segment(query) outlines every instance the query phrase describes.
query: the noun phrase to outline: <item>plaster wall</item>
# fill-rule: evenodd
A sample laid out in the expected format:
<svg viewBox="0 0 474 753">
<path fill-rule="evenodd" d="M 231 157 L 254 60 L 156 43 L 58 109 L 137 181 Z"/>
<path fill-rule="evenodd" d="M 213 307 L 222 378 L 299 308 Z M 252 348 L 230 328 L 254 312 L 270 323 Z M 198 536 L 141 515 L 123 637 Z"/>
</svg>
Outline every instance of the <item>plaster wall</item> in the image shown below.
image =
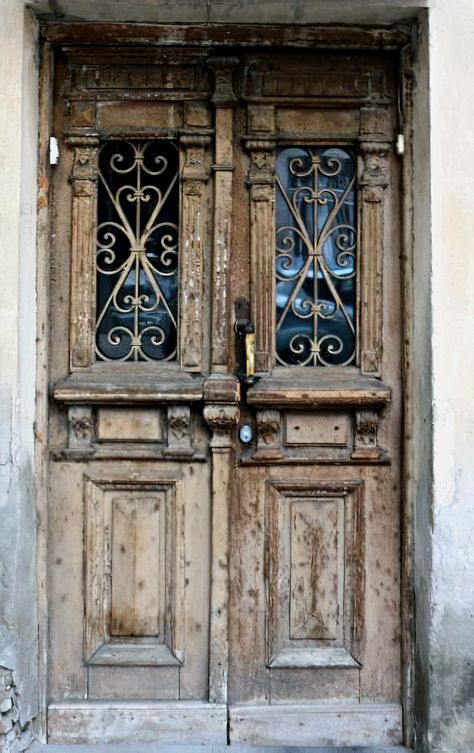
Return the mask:
<svg viewBox="0 0 474 753">
<path fill-rule="evenodd" d="M 36 23 L 30 13 L 25 13 L 22 3 L 0 0 L 0 9 L 0 254 L 1 264 L 0 287 L 0 548 L 0 730 L 4 735 L 4 751 L 25 747 L 30 738 L 26 730 L 29 721 L 37 712 L 37 673 L 36 558 L 35 546 L 36 526 L 33 463 L 33 427 L 35 411 L 35 335 L 36 331 L 35 280 L 37 97 L 36 44 Z"/>
<path fill-rule="evenodd" d="M 472 0 L 434 1 L 429 17 L 429 42 L 430 90 L 431 234 L 432 261 L 431 276 L 432 317 L 433 474 L 431 524 L 431 577 L 429 581 L 430 626 L 424 640 L 428 640 L 429 694 L 429 718 L 425 739 L 428 750 L 446 753 L 474 750 L 474 557 L 473 535 L 474 513 L 474 236 L 472 227 L 474 187 L 474 100 L 472 92 L 472 78 L 474 71 L 474 5 Z"/>
</svg>

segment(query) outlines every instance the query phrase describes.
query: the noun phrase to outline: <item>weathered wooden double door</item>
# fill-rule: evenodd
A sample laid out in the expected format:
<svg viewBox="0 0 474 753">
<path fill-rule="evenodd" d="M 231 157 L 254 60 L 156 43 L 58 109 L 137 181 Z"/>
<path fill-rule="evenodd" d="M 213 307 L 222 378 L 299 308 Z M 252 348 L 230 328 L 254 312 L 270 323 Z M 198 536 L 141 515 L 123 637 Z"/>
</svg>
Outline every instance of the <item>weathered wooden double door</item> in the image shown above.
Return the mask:
<svg viewBox="0 0 474 753">
<path fill-rule="evenodd" d="M 53 129 L 60 146 L 60 161 L 53 169 L 53 229 L 51 249 L 51 376 L 48 573 L 49 628 L 48 729 L 50 742 L 160 742 L 343 745 L 398 743 L 401 739 L 400 594 L 400 320 L 397 167 L 393 144 L 396 121 L 396 64 L 389 54 L 240 48 L 232 52 L 185 46 L 99 47 L 67 44 L 56 51 Z"/>
</svg>

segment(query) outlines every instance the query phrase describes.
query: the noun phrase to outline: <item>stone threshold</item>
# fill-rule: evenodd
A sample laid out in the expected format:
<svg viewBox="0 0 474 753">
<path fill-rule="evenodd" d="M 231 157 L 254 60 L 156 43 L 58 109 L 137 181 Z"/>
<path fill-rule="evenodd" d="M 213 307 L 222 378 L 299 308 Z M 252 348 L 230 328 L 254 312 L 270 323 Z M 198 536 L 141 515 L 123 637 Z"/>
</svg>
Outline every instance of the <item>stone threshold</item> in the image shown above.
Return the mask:
<svg viewBox="0 0 474 753">
<path fill-rule="evenodd" d="M 317 747 L 285 746 L 276 747 L 272 746 L 257 746 L 237 744 L 233 745 L 202 745 L 160 744 L 149 743 L 137 744 L 133 743 L 127 744 L 44 744 L 35 741 L 29 747 L 27 753 L 235 753 L 384 753 L 413 753 L 412 749 L 400 746 L 339 747 Z"/>
</svg>

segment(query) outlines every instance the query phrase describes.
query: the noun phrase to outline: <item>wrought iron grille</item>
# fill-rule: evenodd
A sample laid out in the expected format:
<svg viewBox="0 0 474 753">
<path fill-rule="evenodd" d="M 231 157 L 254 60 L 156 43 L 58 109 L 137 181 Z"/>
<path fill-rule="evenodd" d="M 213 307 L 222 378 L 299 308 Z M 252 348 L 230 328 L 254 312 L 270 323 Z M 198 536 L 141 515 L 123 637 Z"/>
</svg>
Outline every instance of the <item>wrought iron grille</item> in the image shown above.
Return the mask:
<svg viewBox="0 0 474 753">
<path fill-rule="evenodd" d="M 357 241 L 355 193 L 356 160 L 352 151 L 340 148 L 313 148 L 297 146 L 280 149 L 277 156 L 276 169 L 276 361 L 284 366 L 341 366 L 353 363 L 356 357 L 356 249 Z"/>
<path fill-rule="evenodd" d="M 179 157 L 177 143 L 167 140 L 157 140 L 146 142 L 116 141 L 106 142 L 101 149 L 99 159 L 98 214 L 96 269 L 96 294 L 97 308 L 96 331 L 96 352 L 98 360 L 113 361 L 168 361 L 176 358 L 177 350 L 178 241 L 179 203 Z"/>
</svg>

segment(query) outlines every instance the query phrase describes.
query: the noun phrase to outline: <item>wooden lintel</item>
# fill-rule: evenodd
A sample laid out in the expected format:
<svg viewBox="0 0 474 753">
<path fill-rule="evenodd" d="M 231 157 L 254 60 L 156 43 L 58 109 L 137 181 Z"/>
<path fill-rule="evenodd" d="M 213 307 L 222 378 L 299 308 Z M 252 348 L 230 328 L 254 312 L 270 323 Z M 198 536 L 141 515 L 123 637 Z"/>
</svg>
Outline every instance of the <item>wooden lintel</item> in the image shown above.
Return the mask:
<svg viewBox="0 0 474 753">
<path fill-rule="evenodd" d="M 280 46 L 291 47 L 316 46 L 327 49 L 355 49 L 364 50 L 400 48 L 410 42 L 408 35 L 398 27 L 374 27 L 352 26 L 262 24 L 198 24 L 194 25 L 180 24 L 124 24 L 88 23 L 78 22 L 76 23 L 56 23 L 44 24 L 41 29 L 41 34 L 44 39 L 57 44 L 98 44 L 105 45 L 124 44 L 137 45 L 154 43 L 162 45 L 193 45 L 207 47 L 257 46 L 268 47 Z"/>
</svg>

